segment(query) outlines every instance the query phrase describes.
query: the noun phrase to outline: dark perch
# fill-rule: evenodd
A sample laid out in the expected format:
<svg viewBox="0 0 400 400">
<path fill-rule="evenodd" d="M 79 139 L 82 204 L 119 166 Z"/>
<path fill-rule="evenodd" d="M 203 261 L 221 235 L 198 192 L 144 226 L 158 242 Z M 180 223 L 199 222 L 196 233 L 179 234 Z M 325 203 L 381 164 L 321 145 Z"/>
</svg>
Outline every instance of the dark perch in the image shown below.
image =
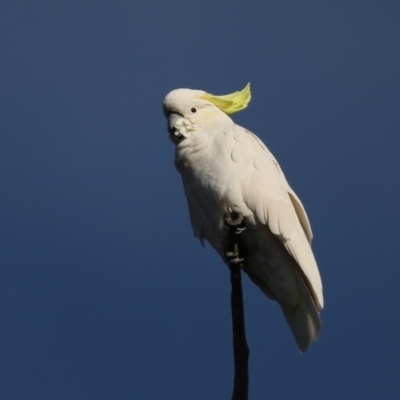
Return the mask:
<svg viewBox="0 0 400 400">
<path fill-rule="evenodd" d="M 241 283 L 241 268 L 243 261 L 240 257 L 240 250 L 238 236 L 245 228 L 242 214 L 233 213 L 225 218 L 225 224 L 229 231 L 229 239 L 227 244 L 226 261 L 231 273 L 231 285 L 232 289 L 231 296 L 231 307 L 232 317 L 233 339 L 234 367 L 234 384 L 232 400 L 248 400 L 248 386 L 249 382 L 248 367 L 249 350 L 246 339 L 244 313 L 242 288 Z"/>
</svg>

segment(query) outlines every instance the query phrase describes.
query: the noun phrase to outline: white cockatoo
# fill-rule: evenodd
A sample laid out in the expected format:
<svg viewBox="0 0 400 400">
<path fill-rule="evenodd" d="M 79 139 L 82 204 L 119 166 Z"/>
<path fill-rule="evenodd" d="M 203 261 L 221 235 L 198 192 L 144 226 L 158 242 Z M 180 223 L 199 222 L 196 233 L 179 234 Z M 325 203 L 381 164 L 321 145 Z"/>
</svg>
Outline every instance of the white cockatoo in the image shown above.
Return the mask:
<svg viewBox="0 0 400 400">
<path fill-rule="evenodd" d="M 310 246 L 312 234 L 308 218 L 301 202 L 289 185 L 277 161 L 261 140 L 248 130 L 235 124 L 229 115 L 246 108 L 251 98 L 249 83 L 243 90 L 224 96 L 216 96 L 200 90 L 182 89 L 173 90 L 165 98 L 162 108 L 167 119 L 170 138 L 176 146 L 175 155 L 175 165 L 181 176 L 188 204 L 194 234 L 201 242 L 208 241 L 226 262 L 227 258 L 226 244 L 228 231 L 224 224 L 226 216 L 232 213 L 243 216 L 245 230 L 238 236 L 244 259 L 242 268 L 267 297 L 278 302 L 300 350 L 304 352 L 319 335 L 321 328 L 319 313 L 323 307 L 322 285 L 318 268 Z"/>
</svg>

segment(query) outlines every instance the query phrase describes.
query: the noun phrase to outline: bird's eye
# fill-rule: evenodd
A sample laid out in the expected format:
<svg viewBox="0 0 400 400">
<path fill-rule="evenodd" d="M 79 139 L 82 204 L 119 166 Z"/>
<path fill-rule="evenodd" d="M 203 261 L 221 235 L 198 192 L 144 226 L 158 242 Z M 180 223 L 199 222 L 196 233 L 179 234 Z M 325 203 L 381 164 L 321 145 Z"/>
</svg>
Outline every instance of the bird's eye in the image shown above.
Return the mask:
<svg viewBox="0 0 400 400">
<path fill-rule="evenodd" d="M 198 110 L 197 109 L 193 107 L 192 109 L 191 107 L 191 112 L 194 113 Z"/>
</svg>

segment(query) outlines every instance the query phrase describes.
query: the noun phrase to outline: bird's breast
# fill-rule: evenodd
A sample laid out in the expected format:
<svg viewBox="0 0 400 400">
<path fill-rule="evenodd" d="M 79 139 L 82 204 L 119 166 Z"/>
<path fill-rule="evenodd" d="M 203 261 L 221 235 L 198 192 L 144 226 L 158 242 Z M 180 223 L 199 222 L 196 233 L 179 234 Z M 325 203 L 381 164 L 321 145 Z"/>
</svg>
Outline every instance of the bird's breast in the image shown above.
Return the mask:
<svg viewBox="0 0 400 400">
<path fill-rule="evenodd" d="M 221 183 L 221 172 L 217 165 L 212 160 L 207 157 L 199 157 L 196 161 L 191 167 L 196 180 L 200 183 L 203 187 L 211 189 L 220 190 Z"/>
</svg>

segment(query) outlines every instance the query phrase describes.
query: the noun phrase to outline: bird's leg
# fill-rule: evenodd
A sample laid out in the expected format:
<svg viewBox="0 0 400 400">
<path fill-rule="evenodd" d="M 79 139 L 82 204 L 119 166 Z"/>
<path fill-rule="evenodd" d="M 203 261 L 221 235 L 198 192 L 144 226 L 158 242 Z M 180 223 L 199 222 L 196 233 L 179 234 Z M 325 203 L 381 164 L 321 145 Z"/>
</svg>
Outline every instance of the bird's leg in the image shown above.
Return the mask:
<svg viewBox="0 0 400 400">
<path fill-rule="evenodd" d="M 228 236 L 229 237 L 227 249 L 225 255 L 229 264 L 233 264 L 242 267 L 243 259 L 239 257 L 239 248 L 237 239 L 237 235 L 241 234 L 246 228 L 244 223 L 244 219 L 243 214 L 231 211 L 224 219 L 224 226 L 228 229 L 230 233 Z"/>
</svg>

